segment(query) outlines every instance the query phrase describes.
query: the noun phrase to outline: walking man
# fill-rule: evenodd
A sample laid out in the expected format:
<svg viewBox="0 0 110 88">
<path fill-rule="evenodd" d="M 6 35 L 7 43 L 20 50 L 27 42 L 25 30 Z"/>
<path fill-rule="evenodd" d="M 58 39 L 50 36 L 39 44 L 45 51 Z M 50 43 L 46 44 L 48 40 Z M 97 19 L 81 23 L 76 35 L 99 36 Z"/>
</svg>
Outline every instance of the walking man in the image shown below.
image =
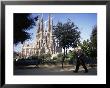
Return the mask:
<svg viewBox="0 0 110 88">
<path fill-rule="evenodd" d="M 85 74 L 86 72 L 87 74 L 88 70 L 85 64 L 84 60 L 85 56 L 81 49 L 78 49 L 76 52 L 76 57 L 77 63 L 76 64 L 76 68 L 74 72 L 77 73 L 79 69 L 79 66 L 82 65 L 85 70 Z"/>
</svg>

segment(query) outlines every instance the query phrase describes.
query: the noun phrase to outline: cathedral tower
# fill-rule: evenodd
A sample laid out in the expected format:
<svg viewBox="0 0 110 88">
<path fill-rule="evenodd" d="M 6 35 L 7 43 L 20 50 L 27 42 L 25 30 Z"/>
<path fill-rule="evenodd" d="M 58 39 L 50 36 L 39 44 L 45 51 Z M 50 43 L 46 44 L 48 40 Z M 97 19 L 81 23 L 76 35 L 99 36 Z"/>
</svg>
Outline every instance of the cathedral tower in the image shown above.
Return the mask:
<svg viewBox="0 0 110 88">
<path fill-rule="evenodd" d="M 50 53 L 51 54 L 55 54 L 59 52 L 61 52 L 62 49 L 58 47 L 60 46 L 58 46 L 55 36 L 52 34 L 53 30 L 52 32 L 53 28 L 52 29 L 53 25 L 53 21 L 51 17 L 51 14 L 49 14 L 48 18 L 49 19 L 44 21 L 43 16 L 43 14 L 41 18 L 39 15 L 38 20 L 36 23 L 37 25 L 36 40 L 33 46 L 32 44 L 28 45 L 30 46 L 24 45 L 23 46 L 22 52 L 23 56 L 30 56 L 34 54 L 37 54 L 38 55 Z M 44 24 L 45 22 L 45 26 Z"/>
<path fill-rule="evenodd" d="M 48 34 L 47 33 L 48 41 L 48 45 L 49 53 L 53 54 L 52 53 L 52 41 L 53 43 L 52 38 L 52 22 L 51 15 L 49 13 L 48 22 L 48 32 L 47 30 Z"/>
</svg>

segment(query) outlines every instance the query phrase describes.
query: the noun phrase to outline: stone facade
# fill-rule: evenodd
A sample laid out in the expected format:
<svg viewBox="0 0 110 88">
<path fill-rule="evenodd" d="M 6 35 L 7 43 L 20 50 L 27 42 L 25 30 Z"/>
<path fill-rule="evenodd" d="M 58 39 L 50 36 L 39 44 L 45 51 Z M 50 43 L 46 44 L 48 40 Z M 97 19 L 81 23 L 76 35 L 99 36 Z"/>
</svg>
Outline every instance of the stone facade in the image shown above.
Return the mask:
<svg viewBox="0 0 110 88">
<path fill-rule="evenodd" d="M 22 56 L 24 57 L 28 57 L 33 55 L 34 54 L 39 54 L 37 55 L 45 54 L 49 53 L 53 55 L 54 54 L 56 54 L 62 52 L 62 48 L 60 48 L 57 40 L 53 34 L 53 29 L 52 31 L 53 27 L 52 29 L 53 25 L 53 21 L 50 14 L 49 13 L 48 20 L 46 21 L 44 21 L 43 16 L 38 18 L 37 25 L 36 31 L 37 29 L 36 36 L 36 40 L 34 42 L 36 43 L 30 44 L 24 44 L 22 48 Z"/>
</svg>

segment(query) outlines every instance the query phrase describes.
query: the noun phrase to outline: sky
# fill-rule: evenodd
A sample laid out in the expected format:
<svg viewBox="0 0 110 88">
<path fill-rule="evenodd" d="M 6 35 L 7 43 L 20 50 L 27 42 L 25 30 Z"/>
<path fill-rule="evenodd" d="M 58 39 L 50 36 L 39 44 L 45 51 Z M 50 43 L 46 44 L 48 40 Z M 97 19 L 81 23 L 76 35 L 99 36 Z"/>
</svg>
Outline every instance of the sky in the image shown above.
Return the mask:
<svg viewBox="0 0 110 88">
<path fill-rule="evenodd" d="M 95 13 L 50 13 L 51 16 L 53 20 L 53 25 L 55 25 L 59 22 L 66 23 L 69 18 L 73 23 L 74 21 L 74 24 L 78 27 L 80 32 L 81 32 L 81 39 L 80 37 L 81 42 L 84 40 L 90 39 L 90 37 L 92 30 L 95 25 L 97 25 L 97 14 Z M 31 33 L 31 39 L 25 42 L 29 43 L 33 43 L 35 40 L 36 33 L 37 29 L 37 25 L 35 26 L 27 32 Z M 32 18 L 36 16 L 40 16 L 43 17 L 44 21 L 47 21 L 48 19 L 49 13 L 32 13 L 31 16 Z M 14 46 L 14 51 L 19 52 L 22 50 L 22 44 L 19 43 L 17 46 Z"/>
</svg>

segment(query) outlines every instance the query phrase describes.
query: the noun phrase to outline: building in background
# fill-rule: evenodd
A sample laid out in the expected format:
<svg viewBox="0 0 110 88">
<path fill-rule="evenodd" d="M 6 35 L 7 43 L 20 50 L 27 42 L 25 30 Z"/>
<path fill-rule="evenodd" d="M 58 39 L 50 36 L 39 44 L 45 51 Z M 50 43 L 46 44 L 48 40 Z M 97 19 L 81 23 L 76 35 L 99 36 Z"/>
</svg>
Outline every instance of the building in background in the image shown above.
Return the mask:
<svg viewBox="0 0 110 88">
<path fill-rule="evenodd" d="M 59 47 L 58 41 L 53 34 L 53 29 L 52 31 L 53 27 L 52 29 L 53 25 L 53 21 L 50 14 L 49 13 L 48 20 L 46 21 L 44 21 L 43 16 L 41 16 L 43 17 L 39 16 L 38 20 L 36 24 L 37 24 L 37 26 L 36 31 L 37 29 L 36 35 L 36 39 L 33 44 L 28 44 L 24 43 L 22 49 L 22 57 L 28 57 L 33 55 L 35 54 L 39 55 L 44 54 L 50 53 L 48 54 L 54 55 L 62 52 L 62 48 Z"/>
</svg>

